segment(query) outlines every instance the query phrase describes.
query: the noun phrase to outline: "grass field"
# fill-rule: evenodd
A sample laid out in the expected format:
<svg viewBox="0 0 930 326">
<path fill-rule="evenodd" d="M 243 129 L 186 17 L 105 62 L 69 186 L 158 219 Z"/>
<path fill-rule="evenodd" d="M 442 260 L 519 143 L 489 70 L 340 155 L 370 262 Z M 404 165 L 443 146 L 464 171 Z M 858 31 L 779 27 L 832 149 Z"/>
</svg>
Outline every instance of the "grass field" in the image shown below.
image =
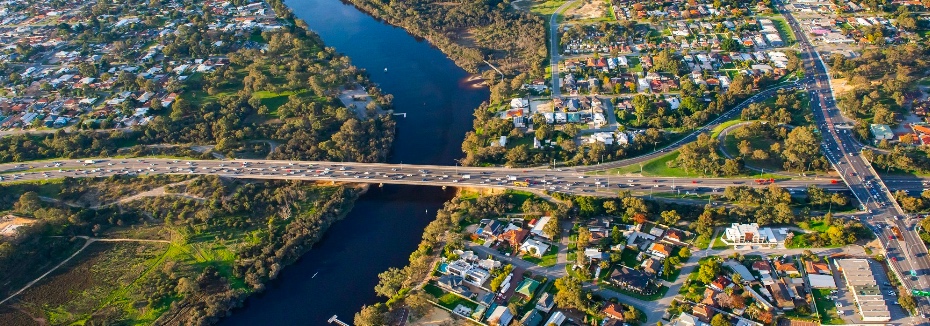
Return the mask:
<svg viewBox="0 0 930 326">
<path fill-rule="evenodd" d="M 712 249 L 717 250 L 723 250 L 728 248 L 730 246 L 728 246 L 724 243 L 722 239 L 723 235 L 722 235 L 715 238 L 712 247 Z"/>
<path fill-rule="evenodd" d="M 750 156 L 744 157 L 746 165 L 757 168 L 769 171 L 782 171 L 784 166 L 781 158 L 770 154 L 769 158 L 763 160 L 755 159 Z M 768 150 L 776 141 L 761 135 L 757 135 L 747 139 L 752 149 Z M 743 141 L 738 139 L 731 134 L 728 134 L 724 139 L 724 148 L 731 156 L 735 157 L 739 156 L 739 143 Z"/>
<path fill-rule="evenodd" d="M 718 137 L 721 132 L 725 129 L 731 126 L 732 126 L 745 121 L 739 119 L 735 119 L 733 120 L 729 120 L 722 123 L 717 126 L 711 130 L 711 132 L 710 137 L 714 138 Z"/>
<path fill-rule="evenodd" d="M 821 323 L 828 325 L 841 325 L 846 323 L 839 317 L 834 301 L 828 298 L 830 291 L 829 289 L 813 289 L 812 293 L 819 313 L 821 317 Z"/>
<path fill-rule="evenodd" d="M 783 40 L 786 45 L 791 45 L 797 42 L 796 37 L 785 20 L 783 16 L 779 15 L 775 15 L 767 18 L 771 19 Z"/>
<path fill-rule="evenodd" d="M 608 174 L 640 174 L 641 171 L 643 176 L 655 176 L 670 177 L 695 178 L 708 177 L 696 171 L 686 171 L 677 167 L 669 167 L 667 162 L 674 161 L 680 154 L 677 150 L 672 152 L 649 161 L 648 161 L 641 166 L 637 164 L 608 170 Z M 765 174 L 761 175 L 757 174 L 752 174 L 750 170 L 749 173 L 745 173 L 731 177 L 738 178 L 751 176 L 764 178 L 785 179 L 784 175 Z"/>
<path fill-rule="evenodd" d="M 94 243 L 70 262 L 29 289 L 22 293 L 18 299 L 23 307 L 35 316 L 43 316 L 51 324 L 82 324 L 92 315 L 107 314 L 109 309 L 120 309 L 131 324 L 148 324 L 154 321 L 151 317 L 156 316 L 147 305 L 139 306 L 138 302 L 145 299 L 135 295 L 133 290 L 142 278 L 164 258 L 168 245 L 155 243 Z M 100 309 L 106 305 L 108 309 Z"/>
<path fill-rule="evenodd" d="M 436 303 L 443 307 L 450 309 L 455 309 L 459 304 L 474 310 L 477 306 L 477 303 L 452 293 L 447 293 L 435 285 L 431 284 L 427 284 L 423 289 L 428 293 L 436 297 Z"/>
<path fill-rule="evenodd" d="M 530 262 L 542 267 L 548 267 L 553 266 L 557 263 L 558 247 L 556 246 L 551 246 L 547 252 L 540 258 L 535 257 L 527 255 L 522 257 L 523 260 Z"/>
<path fill-rule="evenodd" d="M 565 0 L 549 0 L 545 1 L 539 2 L 534 2 L 530 7 L 530 11 L 537 14 L 545 16 L 549 16 L 553 14 L 557 8 L 566 2 Z"/>
</svg>

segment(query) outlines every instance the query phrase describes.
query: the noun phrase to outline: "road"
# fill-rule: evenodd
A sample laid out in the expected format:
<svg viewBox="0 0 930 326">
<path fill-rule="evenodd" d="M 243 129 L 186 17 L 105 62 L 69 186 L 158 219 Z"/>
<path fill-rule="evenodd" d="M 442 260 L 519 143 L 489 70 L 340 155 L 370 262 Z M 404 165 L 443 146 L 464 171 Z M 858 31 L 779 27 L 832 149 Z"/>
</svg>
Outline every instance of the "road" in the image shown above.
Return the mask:
<svg viewBox="0 0 930 326">
<path fill-rule="evenodd" d="M 891 259 L 890 265 L 908 290 L 928 290 L 928 271 L 930 271 L 930 258 L 927 254 L 927 248 L 914 229 L 917 220 L 907 216 L 894 199 L 888 187 L 871 165 L 861 154 L 862 145 L 856 140 L 848 129 L 837 128 L 834 124 L 848 122 L 837 107 L 827 67 L 819 53 L 814 50 L 806 33 L 801 30 L 799 24 L 790 11 L 779 5 L 779 9 L 784 15 L 799 41 L 803 63 L 808 74 L 803 81 L 811 96 L 811 106 L 823 137 L 822 147 L 827 157 L 864 208 L 872 213 L 863 217 L 863 221 L 876 230 L 887 256 Z M 930 300 L 919 300 L 921 318 L 913 320 L 913 324 L 928 324 L 927 316 L 930 316 Z M 900 230 L 902 237 L 896 235 L 893 228 Z"/>
<path fill-rule="evenodd" d="M 557 98 L 561 96 L 560 83 L 560 73 L 559 69 L 560 55 L 559 51 L 561 47 L 559 43 L 559 25 L 558 18 L 563 10 L 575 2 L 575 0 L 571 0 L 564 3 L 556 9 L 550 17 L 550 32 L 549 30 L 550 38 L 550 64 L 552 87 L 551 92 L 552 98 Z"/>
<path fill-rule="evenodd" d="M 68 177 L 106 177 L 114 175 L 144 175 L 169 174 L 213 175 L 232 178 L 306 180 L 361 183 L 520 189 L 539 192 L 545 191 L 598 196 L 615 196 L 620 189 L 638 193 L 684 190 L 699 193 L 719 191 L 728 186 L 740 185 L 744 186 L 763 187 L 768 184 L 760 184 L 751 179 L 708 178 L 641 177 L 612 175 L 592 176 L 566 169 L 520 169 L 500 167 L 471 167 L 370 163 L 346 163 L 311 161 L 239 160 L 183 160 L 162 158 L 118 159 L 92 159 L 0 164 L 0 182 L 8 182 Z M 809 178 L 785 180 L 775 180 L 774 184 L 791 189 L 803 189 L 810 185 L 817 185 L 827 189 L 838 190 L 847 189 L 839 180 Z M 892 183 L 897 189 L 912 190 L 922 189 L 923 183 L 917 179 L 902 179 Z"/>
<path fill-rule="evenodd" d="M 614 168 L 642 163 L 657 158 L 677 149 L 685 144 L 695 141 L 700 134 L 709 132 L 723 122 L 731 120 L 739 116 L 744 108 L 753 103 L 759 101 L 763 101 L 775 94 L 778 90 L 797 87 L 796 83 L 785 83 L 769 88 L 754 95 L 732 108 L 722 114 L 701 128 L 689 134 L 681 139 L 658 150 L 648 154 L 622 160 L 587 166 L 575 167 L 574 170 L 580 172 L 600 171 Z"/>
</svg>

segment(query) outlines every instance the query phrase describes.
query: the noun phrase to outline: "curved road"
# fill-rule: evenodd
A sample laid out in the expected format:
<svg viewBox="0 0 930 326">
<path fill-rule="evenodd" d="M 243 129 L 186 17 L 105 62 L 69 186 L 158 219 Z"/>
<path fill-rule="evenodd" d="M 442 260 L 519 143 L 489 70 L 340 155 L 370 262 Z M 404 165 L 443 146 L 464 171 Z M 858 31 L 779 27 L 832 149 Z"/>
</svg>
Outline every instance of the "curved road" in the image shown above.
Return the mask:
<svg viewBox="0 0 930 326">
<path fill-rule="evenodd" d="M 685 144 L 695 141 L 700 134 L 708 132 L 716 127 L 721 123 L 732 119 L 741 114 L 742 109 L 755 102 L 765 100 L 781 89 L 792 88 L 798 86 L 794 83 L 788 83 L 779 85 L 769 88 L 754 95 L 732 108 L 722 114 L 707 124 L 683 138 L 656 151 L 651 153 L 631 158 L 594 165 L 575 167 L 572 169 L 578 172 L 585 172 L 598 171 L 641 163 L 659 157 L 677 149 Z"/>
</svg>

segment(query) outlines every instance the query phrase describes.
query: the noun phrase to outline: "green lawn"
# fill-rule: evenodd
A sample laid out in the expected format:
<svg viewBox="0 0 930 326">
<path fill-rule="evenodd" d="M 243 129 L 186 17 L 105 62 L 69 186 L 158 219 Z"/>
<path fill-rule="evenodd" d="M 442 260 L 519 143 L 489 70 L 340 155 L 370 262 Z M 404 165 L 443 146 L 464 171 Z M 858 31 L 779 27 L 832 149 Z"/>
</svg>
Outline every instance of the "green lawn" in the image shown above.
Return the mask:
<svg viewBox="0 0 930 326">
<path fill-rule="evenodd" d="M 641 171 L 643 176 L 681 177 L 682 178 L 700 178 L 706 176 L 696 171 L 686 171 L 677 167 L 669 167 L 667 162 L 674 161 L 680 154 L 677 150 L 646 162 L 641 166 L 638 164 L 621 167 L 608 170 L 608 174 L 639 174 Z M 765 174 L 763 175 L 747 173 L 731 177 L 740 178 L 750 176 L 754 177 L 758 176 L 764 178 L 785 179 L 785 176 L 781 175 Z M 588 173 L 593 175 L 595 173 Z"/>
<path fill-rule="evenodd" d="M 720 133 L 725 129 L 729 127 L 745 121 L 739 119 L 735 119 L 733 120 L 729 120 L 722 123 L 717 126 L 711 130 L 711 137 L 713 138 L 717 138 Z"/>
<path fill-rule="evenodd" d="M 778 16 L 768 17 L 771 19 L 783 40 L 786 45 L 791 45 L 796 43 L 796 38 L 793 32 L 785 20 L 781 15 L 776 15 Z"/>
<path fill-rule="evenodd" d="M 833 325 L 841 325 L 845 323 L 838 314 L 834 301 L 828 298 L 830 291 L 829 289 L 813 289 L 812 294 L 817 306 L 818 311 L 821 317 L 822 324 Z"/>
<path fill-rule="evenodd" d="M 627 248 L 625 248 L 621 254 L 621 264 L 630 268 L 636 268 L 641 263 L 635 258 L 639 255 L 639 251 Z"/>
<path fill-rule="evenodd" d="M 566 0 L 549 0 L 541 2 L 535 2 L 531 5 L 530 10 L 532 12 L 540 15 L 549 16 L 553 14 L 556 10 L 560 6 L 566 2 Z"/>
<path fill-rule="evenodd" d="M 719 250 L 727 249 L 729 246 L 724 243 L 722 239 L 723 235 L 719 236 L 720 237 L 715 238 L 713 244 L 712 249 Z"/>
<path fill-rule="evenodd" d="M 432 284 L 426 284 L 423 289 L 428 293 L 436 297 L 436 303 L 443 307 L 450 309 L 450 310 L 461 304 L 473 310 L 477 307 L 477 303 L 452 293 L 447 293 L 437 286 Z"/>
<path fill-rule="evenodd" d="M 763 160 L 755 159 L 750 156 L 744 157 L 746 165 L 757 168 L 770 171 L 783 171 L 783 162 L 780 157 L 770 154 L 770 158 Z M 761 135 L 757 135 L 746 139 L 753 150 L 760 149 L 767 151 L 777 141 Z M 739 156 L 739 144 L 743 141 L 728 133 L 724 140 L 724 148 L 728 154 L 734 157 Z"/>
<path fill-rule="evenodd" d="M 530 262 L 542 267 L 548 267 L 553 266 L 557 263 L 558 247 L 556 246 L 551 246 L 547 252 L 540 258 L 535 257 L 527 255 L 522 257 L 523 260 Z"/>
</svg>

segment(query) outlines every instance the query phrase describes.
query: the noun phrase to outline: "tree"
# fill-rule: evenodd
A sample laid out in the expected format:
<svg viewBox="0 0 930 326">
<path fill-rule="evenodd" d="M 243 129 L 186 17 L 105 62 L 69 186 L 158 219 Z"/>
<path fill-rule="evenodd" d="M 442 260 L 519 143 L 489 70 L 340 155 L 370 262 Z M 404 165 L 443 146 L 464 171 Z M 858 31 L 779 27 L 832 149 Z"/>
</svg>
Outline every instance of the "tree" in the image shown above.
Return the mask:
<svg viewBox="0 0 930 326">
<path fill-rule="evenodd" d="M 430 301 L 434 299 L 430 294 L 424 291 L 415 291 L 415 292 L 407 296 L 404 301 L 409 308 L 412 319 L 417 319 L 421 318 L 431 311 L 433 307 Z"/>
<path fill-rule="evenodd" d="M 716 259 L 710 259 L 701 263 L 698 271 L 698 275 L 697 279 L 705 284 L 710 284 L 716 277 L 720 270 L 720 261 Z"/>
<path fill-rule="evenodd" d="M 37 193 L 33 191 L 29 191 L 22 194 L 19 199 L 14 206 L 16 211 L 25 214 L 33 214 L 37 210 L 41 208 L 41 202 Z"/>
<path fill-rule="evenodd" d="M 570 309 L 574 308 L 576 309 L 583 310 L 587 307 L 581 281 L 570 276 L 565 276 L 556 280 L 554 284 L 557 290 L 554 300 L 559 307 Z"/>
<path fill-rule="evenodd" d="M 375 288 L 376 293 L 387 298 L 391 298 L 397 294 L 402 287 L 408 276 L 404 269 L 400 269 L 392 267 L 378 275 L 379 281 Z"/>
<path fill-rule="evenodd" d="M 679 251 L 678 255 L 682 260 L 686 260 L 690 258 L 691 257 L 691 253 L 689 247 L 687 246 L 683 246 Z"/>
<path fill-rule="evenodd" d="M 561 231 L 558 219 L 556 216 L 552 216 L 543 228 L 543 232 L 549 239 L 556 240 L 560 239 Z"/>
<path fill-rule="evenodd" d="M 791 168 L 806 169 L 808 164 L 814 160 L 820 153 L 820 140 L 811 128 L 801 126 L 793 129 L 788 135 L 784 142 L 784 148 L 782 155 L 785 161 L 785 168 L 790 170 Z"/>
<path fill-rule="evenodd" d="M 672 226 L 676 225 L 677 223 L 681 218 L 681 217 L 677 212 L 676 210 L 671 210 L 667 211 L 662 211 L 661 216 L 663 223 L 667 225 Z"/>
<path fill-rule="evenodd" d="M 716 314 L 711 320 L 710 326 L 730 326 L 732 325 L 728 319 L 726 318 L 724 314 Z"/>
<path fill-rule="evenodd" d="M 721 43 L 720 45 L 722 50 L 726 52 L 730 52 L 739 51 L 741 47 L 741 45 L 739 42 L 732 38 L 725 38 Z"/>
<path fill-rule="evenodd" d="M 909 312 L 914 312 L 917 306 L 914 297 L 910 294 L 905 292 L 899 293 L 898 302 L 902 308 L 906 309 Z"/>
<path fill-rule="evenodd" d="M 579 228 L 576 240 L 576 248 L 579 250 L 584 250 L 584 248 L 587 248 L 592 236 L 591 232 L 585 227 Z"/>
<path fill-rule="evenodd" d="M 386 308 L 382 303 L 378 303 L 370 306 L 363 306 L 361 310 L 354 315 L 354 324 L 358 326 L 378 326 L 387 325 Z"/>
</svg>

